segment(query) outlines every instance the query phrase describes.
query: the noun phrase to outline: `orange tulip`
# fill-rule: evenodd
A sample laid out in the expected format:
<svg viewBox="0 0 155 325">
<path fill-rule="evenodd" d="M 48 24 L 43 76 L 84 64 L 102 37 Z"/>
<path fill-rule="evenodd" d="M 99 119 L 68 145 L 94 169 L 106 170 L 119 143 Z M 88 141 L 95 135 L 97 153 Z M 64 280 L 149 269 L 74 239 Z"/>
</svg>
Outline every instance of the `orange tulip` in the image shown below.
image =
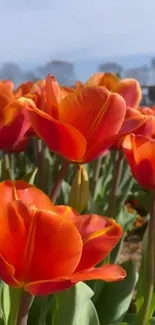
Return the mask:
<svg viewBox="0 0 155 325">
<path fill-rule="evenodd" d="M 155 113 L 153 109 L 148 107 L 138 107 L 137 109 L 129 108 L 128 106 L 124 122 L 119 132 L 120 138 L 116 141 L 115 146 L 113 146 L 115 149 L 120 148 L 121 144 L 124 139 L 124 136 L 128 134 L 133 133 L 137 135 L 148 136 L 152 138 L 155 138 Z"/>
<path fill-rule="evenodd" d="M 133 118 L 133 116 L 134 116 L 141 119 L 142 121 L 142 122 L 132 133 L 139 135 L 149 136 L 150 137 L 154 137 L 155 133 L 155 113 L 153 109 L 149 107 L 141 106 L 136 109 L 133 109 L 127 110 L 126 118 Z"/>
<path fill-rule="evenodd" d="M 30 128 L 30 123 L 28 114 L 26 108 L 27 105 L 29 105 L 28 100 L 22 97 L 17 99 L 15 97 L 13 93 L 12 87 L 12 83 L 8 81 L 0 81 L 0 149 L 7 150 L 13 150 L 20 142 L 29 128 Z"/>
<path fill-rule="evenodd" d="M 22 181 L 13 182 L 8 181 L 0 183 L 0 207 L 1 211 L 0 216 L 1 231 L 0 242 L 0 275 L 2 280 L 11 286 L 24 289 L 34 295 L 44 295 L 63 290 L 72 286 L 79 281 L 94 279 L 101 279 L 105 281 L 118 281 L 124 278 L 126 274 L 124 270 L 118 265 L 106 265 L 96 268 L 95 267 L 100 261 L 108 255 L 122 236 L 122 229 L 114 220 L 96 215 L 87 215 L 81 216 L 68 206 L 54 206 L 47 196 L 36 188 Z"/>
<path fill-rule="evenodd" d="M 30 93 L 34 83 L 32 81 L 28 81 L 23 83 L 22 83 L 14 90 L 14 94 L 16 98 L 17 98 L 27 95 L 29 93 Z"/>
<path fill-rule="evenodd" d="M 155 189 L 155 140 L 143 136 L 131 134 L 126 137 L 123 142 L 122 145 L 123 150 L 129 164 L 134 177 L 140 185 L 147 189 Z"/>
<path fill-rule="evenodd" d="M 85 86 L 102 86 L 106 87 L 109 91 L 114 92 L 119 94 L 125 99 L 127 107 L 128 106 L 134 108 L 136 108 L 139 104 L 141 100 L 142 95 L 140 86 L 137 80 L 135 79 L 122 79 L 122 80 L 114 74 L 110 73 L 97 72 L 91 76 L 84 85 L 80 82 L 77 82 L 76 86 L 77 86 L 78 90 L 80 87 L 80 89 Z"/>
<path fill-rule="evenodd" d="M 120 94 L 125 100 L 127 106 L 127 110 L 126 114 L 125 119 L 119 132 L 119 135 L 112 146 L 113 149 L 117 149 L 120 148 L 121 143 L 125 135 L 132 133 L 144 125 L 146 119 L 143 114 L 138 114 L 136 109 L 135 109 L 138 105 L 142 97 L 141 90 L 140 86 L 137 80 L 133 79 L 121 79 L 114 74 L 113 73 L 109 73 L 97 72 L 90 77 L 85 84 L 85 85 L 78 81 L 76 84 L 76 88 L 79 89 L 90 86 L 102 86 L 107 88 L 111 92 Z"/>
<path fill-rule="evenodd" d="M 46 143 L 51 150 L 61 155 L 67 159 L 72 161 L 83 162 L 87 162 L 94 159 L 99 155 L 105 152 L 114 141 L 123 123 L 126 112 L 126 107 L 125 102 L 120 95 L 110 93 L 105 87 L 86 87 L 79 91 L 71 90 L 69 94 L 62 99 L 61 96 L 61 90 L 54 77 L 47 76 L 45 89 L 46 93 L 47 104 L 43 111 L 35 106 L 29 110 L 29 114 L 32 125 L 35 131 Z"/>
</svg>

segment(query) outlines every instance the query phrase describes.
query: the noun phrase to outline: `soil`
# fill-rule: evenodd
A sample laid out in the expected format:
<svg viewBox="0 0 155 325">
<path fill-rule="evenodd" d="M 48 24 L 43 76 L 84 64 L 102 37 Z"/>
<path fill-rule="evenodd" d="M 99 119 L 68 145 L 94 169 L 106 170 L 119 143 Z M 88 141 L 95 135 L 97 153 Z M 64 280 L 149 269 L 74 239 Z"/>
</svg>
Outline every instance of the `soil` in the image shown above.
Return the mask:
<svg viewBox="0 0 155 325">
<path fill-rule="evenodd" d="M 131 259 L 135 261 L 136 263 L 137 272 L 139 269 L 141 260 L 142 246 L 142 239 L 140 236 L 136 236 L 136 235 L 134 236 L 129 236 L 124 242 L 119 258 L 119 263 L 121 263 Z"/>
</svg>

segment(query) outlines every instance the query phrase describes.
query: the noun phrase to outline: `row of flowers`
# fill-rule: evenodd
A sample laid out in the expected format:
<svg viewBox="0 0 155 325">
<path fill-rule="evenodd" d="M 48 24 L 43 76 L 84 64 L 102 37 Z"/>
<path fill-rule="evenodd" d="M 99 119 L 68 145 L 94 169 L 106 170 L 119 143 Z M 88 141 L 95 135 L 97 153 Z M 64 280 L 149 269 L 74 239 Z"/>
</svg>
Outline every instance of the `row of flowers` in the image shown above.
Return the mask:
<svg viewBox="0 0 155 325">
<path fill-rule="evenodd" d="M 75 89 L 67 87 L 61 87 L 53 76 L 48 75 L 46 79 L 34 83 L 29 82 L 22 84 L 16 89 L 13 88 L 13 83 L 5 80 L 0 82 L 0 94 L 1 112 L 0 117 L 1 121 L 0 128 L 0 148 L 4 150 L 13 151 L 19 151 L 24 150 L 31 136 L 36 135 L 43 139 L 51 150 L 72 161 L 84 163 L 93 160 L 111 146 L 117 146 L 123 138 L 125 134 L 132 133 L 154 137 L 154 108 L 139 107 L 141 96 L 141 90 L 137 81 L 132 79 L 119 80 L 115 75 L 100 73 L 96 73 L 84 84 L 77 82 Z"/>
<path fill-rule="evenodd" d="M 145 188 L 155 190 L 155 107 L 141 107 L 141 89 L 139 83 L 133 79 L 127 79 L 121 80 L 113 74 L 105 73 L 96 73 L 88 79 L 87 83 L 77 82 L 75 88 L 64 87 L 59 84 L 54 76 L 48 75 L 46 79 L 22 84 L 16 89 L 10 80 L 0 80 L 0 149 L 6 152 L 24 152 L 31 138 L 41 138 L 46 144 L 49 150 L 61 156 L 65 161 L 75 163 L 79 165 L 90 162 L 107 153 L 109 149 L 118 150 L 124 153 L 129 164 L 134 177 Z M 72 287 L 76 282 L 94 279 L 101 279 L 108 282 L 121 280 L 126 276 L 126 272 L 119 265 L 105 264 L 98 266 L 109 254 L 122 237 L 123 232 L 121 227 L 114 219 L 94 214 L 81 215 L 71 207 L 62 205 L 54 205 L 47 195 L 35 187 L 21 180 L 13 181 L 9 180 L 0 183 L 0 207 L 1 211 L 0 218 L 1 231 L 0 238 L 0 278 L 9 285 L 16 288 L 23 288 L 33 295 L 46 295 Z"/>
</svg>

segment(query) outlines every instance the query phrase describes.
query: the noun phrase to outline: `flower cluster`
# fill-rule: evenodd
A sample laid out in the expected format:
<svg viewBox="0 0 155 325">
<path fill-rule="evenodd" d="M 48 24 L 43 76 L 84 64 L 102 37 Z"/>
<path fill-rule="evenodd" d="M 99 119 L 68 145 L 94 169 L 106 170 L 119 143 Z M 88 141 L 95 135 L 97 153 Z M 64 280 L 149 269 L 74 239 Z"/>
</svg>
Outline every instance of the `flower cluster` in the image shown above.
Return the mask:
<svg viewBox="0 0 155 325">
<path fill-rule="evenodd" d="M 76 170 L 71 187 L 68 203 L 62 205 L 54 204 L 56 194 L 65 175 L 63 171 L 57 170 L 59 177 L 51 196 L 46 195 L 43 188 L 39 189 L 25 181 L 16 178 L 8 180 L 4 177 L 0 185 L 0 224 L 1 228 L 0 237 L 0 277 L 5 283 L 14 288 L 23 289 L 32 295 L 47 295 L 73 287 L 77 282 L 90 280 L 119 281 L 126 277 L 126 272 L 119 264 L 112 264 L 111 260 L 106 259 L 122 237 L 123 233 L 122 227 L 115 217 L 117 193 L 123 154 L 130 166 L 133 176 L 144 189 L 155 190 L 155 107 L 140 107 L 142 94 L 139 83 L 134 79 L 121 79 L 111 73 L 103 73 L 99 72 L 90 77 L 85 84 L 78 81 L 74 88 L 61 86 L 53 75 L 49 75 L 43 80 L 31 81 L 21 84 L 16 89 L 10 80 L 0 80 L 0 148 L 4 154 L 9 153 L 17 155 L 22 152 L 26 152 L 27 147 L 31 141 L 39 140 L 46 145 L 50 152 L 63 160 L 68 168 L 70 163 L 74 165 Z M 92 161 L 107 155 L 110 152 L 119 152 L 118 166 L 116 166 L 116 177 L 112 186 L 112 193 L 108 209 L 105 217 L 100 213 L 92 214 L 90 209 L 86 209 L 89 198 L 89 177 L 83 164 L 88 164 Z M 94 184 L 98 181 L 96 168 L 95 176 L 91 183 L 93 196 L 96 189 Z M 44 180 L 43 167 L 41 171 Z"/>
</svg>

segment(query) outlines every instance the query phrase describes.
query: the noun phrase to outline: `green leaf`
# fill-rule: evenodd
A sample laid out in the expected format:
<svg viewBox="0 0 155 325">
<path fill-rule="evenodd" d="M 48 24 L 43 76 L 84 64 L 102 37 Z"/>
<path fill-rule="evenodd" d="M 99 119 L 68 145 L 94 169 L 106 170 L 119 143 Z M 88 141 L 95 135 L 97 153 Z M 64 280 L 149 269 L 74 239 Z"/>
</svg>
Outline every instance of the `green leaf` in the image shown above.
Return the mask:
<svg viewBox="0 0 155 325">
<path fill-rule="evenodd" d="M 55 296 L 56 305 L 55 312 L 52 319 L 51 325 L 63 325 L 61 324 L 70 325 L 99 325 L 99 322 L 97 314 L 94 306 L 90 299 L 92 298 L 93 292 L 85 283 L 80 282 L 70 289 L 66 290 L 63 292 L 56 295 Z"/>
<path fill-rule="evenodd" d="M 143 243 L 142 256 L 141 265 L 139 273 L 139 278 L 137 286 L 136 302 L 136 306 L 137 312 L 139 312 L 143 305 L 145 292 L 147 283 L 146 278 L 147 280 L 147 264 L 148 238 L 148 227 L 147 230 L 146 229 L 145 234 L 143 239 Z M 149 322 L 149 321 L 153 315 L 155 310 L 155 284 L 154 286 L 154 292 L 153 292 L 151 304 L 147 321 Z"/>
<path fill-rule="evenodd" d="M 16 320 L 18 312 L 19 305 L 22 292 L 22 289 L 17 289 L 10 287 L 6 284 L 3 284 L 3 286 L 1 292 L 1 303 L 2 313 L 2 317 L 4 321 L 5 325 L 12 325 L 16 324 Z"/>
<path fill-rule="evenodd" d="M 76 320 L 77 324 L 84 325 L 100 325 L 97 313 L 94 305 L 93 304 L 93 303 L 90 299 L 86 304 L 81 313 L 81 315 L 79 312 L 79 315 Z"/>
<path fill-rule="evenodd" d="M 35 178 L 38 170 L 37 166 L 33 171 L 30 172 L 21 179 L 27 182 L 32 185 L 34 184 Z"/>
<path fill-rule="evenodd" d="M 135 313 L 127 313 L 124 318 L 124 322 L 125 320 L 128 324 L 129 322 L 129 325 L 137 325 L 138 320 L 137 319 L 137 314 Z"/>
<path fill-rule="evenodd" d="M 3 160 L 1 162 L 1 179 L 2 181 L 10 179 L 13 179 L 13 172 L 10 167 L 9 159 L 9 155 L 7 154 L 5 154 L 6 158 L 8 161 L 8 165 L 6 165 L 6 159 L 5 161 L 3 157 Z"/>
<path fill-rule="evenodd" d="M 135 264 L 132 260 L 126 262 L 121 265 L 126 271 L 127 275 L 125 279 L 119 282 L 108 283 L 104 283 L 104 286 L 102 291 L 99 296 L 95 305 L 99 318 L 100 323 L 101 325 L 105 325 L 120 322 L 124 320 L 124 316 L 128 310 L 129 307 L 132 299 L 133 291 L 135 287 L 137 280 L 137 275 L 136 271 Z"/>
<path fill-rule="evenodd" d="M 126 322 L 120 322 L 122 323 L 109 324 L 107 325 L 132 325 Z"/>
<path fill-rule="evenodd" d="M 131 229 L 133 225 L 135 220 L 136 220 L 137 213 L 134 209 L 133 213 L 129 213 L 126 207 L 123 207 L 118 215 L 117 214 L 116 221 L 123 227 L 124 231 L 127 231 Z"/>
<path fill-rule="evenodd" d="M 5 325 L 5 323 L 3 319 L 3 318 L 0 317 L 0 325 Z"/>
<path fill-rule="evenodd" d="M 50 308 L 51 308 L 52 304 L 52 296 L 39 296 L 35 297 L 32 304 L 29 312 L 28 323 L 27 325 L 35 325 L 33 324 L 41 325 L 45 325 L 46 321 L 47 313 Z"/>
<path fill-rule="evenodd" d="M 63 196 L 62 201 L 63 199 L 63 203 L 67 205 L 68 203 L 69 194 L 71 189 L 71 186 L 64 180 L 62 183 L 61 192 L 60 197 L 62 195 Z"/>
<path fill-rule="evenodd" d="M 150 212 L 151 203 L 152 197 L 150 194 L 150 192 L 146 191 L 140 191 L 140 190 L 134 194 L 134 196 L 138 202 L 140 207 L 143 208 L 144 208 L 145 211 Z"/>
<path fill-rule="evenodd" d="M 4 285 L 3 281 L 0 280 L 0 302 L 1 300 L 0 309 L 0 317 L 3 318 L 3 314 L 2 301 L 2 293 L 3 285 Z"/>
<path fill-rule="evenodd" d="M 148 229 L 147 229 L 144 236 L 143 241 L 142 257 L 140 269 L 139 273 L 139 277 L 137 285 L 136 303 L 136 308 L 138 313 L 139 312 L 143 304 L 144 298 L 145 283 L 146 275 L 147 269 L 146 271 L 147 263 L 147 251 L 148 233 Z"/>
<path fill-rule="evenodd" d="M 123 245 L 125 234 L 119 241 L 110 254 L 110 263 L 115 264 L 116 264 L 119 257 L 119 255 Z"/>
</svg>

